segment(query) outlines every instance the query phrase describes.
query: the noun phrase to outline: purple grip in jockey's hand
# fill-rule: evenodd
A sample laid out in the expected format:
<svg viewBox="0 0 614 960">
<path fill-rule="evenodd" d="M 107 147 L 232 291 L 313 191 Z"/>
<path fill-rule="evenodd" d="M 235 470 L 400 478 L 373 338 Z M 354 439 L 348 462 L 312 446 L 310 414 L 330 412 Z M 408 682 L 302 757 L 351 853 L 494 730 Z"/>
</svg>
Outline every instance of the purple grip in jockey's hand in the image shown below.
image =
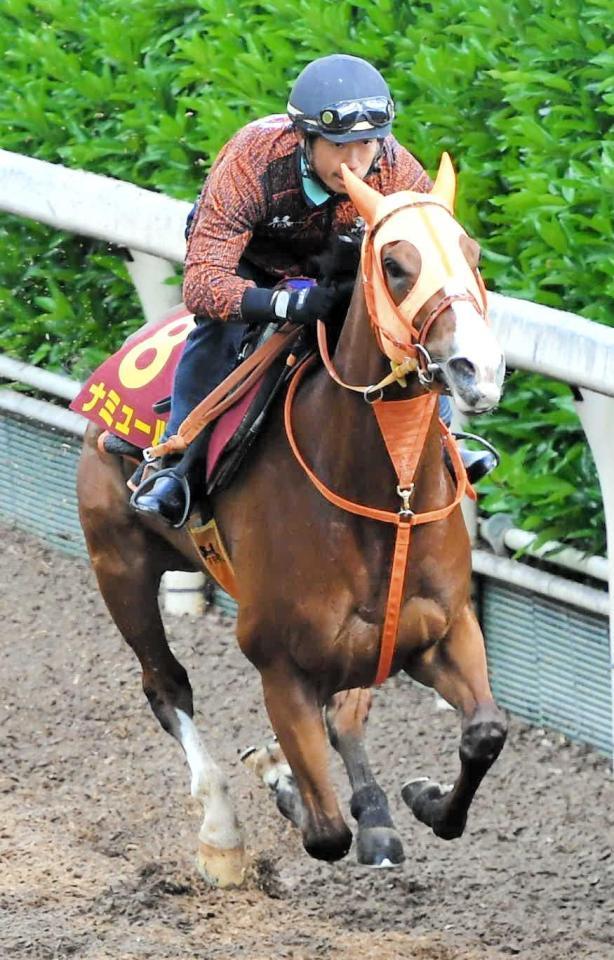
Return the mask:
<svg viewBox="0 0 614 960">
<path fill-rule="evenodd" d="M 275 289 L 284 289 L 291 292 L 313 287 L 318 283 L 315 279 L 306 277 L 298 277 L 294 278 L 288 278 L 280 282 Z"/>
<path fill-rule="evenodd" d="M 273 290 L 249 285 L 244 292 L 242 299 L 240 312 L 242 321 L 249 324 L 261 324 L 268 323 L 272 320 L 279 321 L 286 319 L 286 310 L 291 295 L 315 286 L 316 281 L 310 278 L 300 277 L 283 279 Z M 274 310 L 277 304 L 278 310 Z"/>
</svg>

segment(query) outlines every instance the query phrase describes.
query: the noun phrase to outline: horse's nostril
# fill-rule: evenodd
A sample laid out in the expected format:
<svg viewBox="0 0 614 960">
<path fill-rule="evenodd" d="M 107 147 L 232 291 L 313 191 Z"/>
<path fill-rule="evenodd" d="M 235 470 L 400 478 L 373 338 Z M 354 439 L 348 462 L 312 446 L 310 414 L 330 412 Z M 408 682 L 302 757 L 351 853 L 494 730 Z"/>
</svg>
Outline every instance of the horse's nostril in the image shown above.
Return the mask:
<svg viewBox="0 0 614 960">
<path fill-rule="evenodd" d="M 469 359 L 462 357 L 456 357 L 450 359 L 448 362 L 448 366 L 455 378 L 460 379 L 475 379 L 477 371 L 475 366 Z"/>
</svg>

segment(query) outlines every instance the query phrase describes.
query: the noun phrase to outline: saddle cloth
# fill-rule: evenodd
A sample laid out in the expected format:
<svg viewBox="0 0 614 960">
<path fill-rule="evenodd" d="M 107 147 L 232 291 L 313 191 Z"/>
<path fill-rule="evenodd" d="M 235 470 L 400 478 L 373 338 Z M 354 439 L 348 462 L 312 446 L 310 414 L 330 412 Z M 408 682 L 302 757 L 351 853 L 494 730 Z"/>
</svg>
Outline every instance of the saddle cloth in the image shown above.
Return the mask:
<svg viewBox="0 0 614 960">
<path fill-rule="evenodd" d="M 168 418 L 168 405 L 158 399 L 169 394 L 175 367 L 179 361 L 187 336 L 193 325 L 193 317 L 183 308 L 179 308 L 156 324 L 149 325 L 131 338 L 93 373 L 69 406 L 104 430 L 98 445 L 108 453 L 125 456 L 142 463 L 142 450 L 160 440 Z M 290 352 L 304 355 L 309 349 L 296 343 L 280 354 L 246 392 L 215 421 L 208 447 L 205 480 L 207 494 L 228 487 L 265 422 L 270 406 L 294 368 L 286 363 Z M 225 591 L 236 598 L 234 574 L 214 519 L 210 514 L 188 522 L 188 531 L 198 549 L 204 568 Z M 251 355 L 260 344 L 256 340 L 243 354 L 243 359 Z"/>
<path fill-rule="evenodd" d="M 183 308 L 178 308 L 165 318 L 142 329 L 94 371 L 71 403 L 70 408 L 104 430 L 101 446 L 109 453 L 128 456 L 139 461 L 143 449 L 159 442 L 168 420 L 168 405 L 158 399 L 170 393 L 174 371 L 182 354 L 186 339 L 194 324 L 192 315 Z M 289 350 L 280 355 L 251 386 L 248 392 L 219 417 L 212 430 L 207 459 L 206 482 L 207 492 L 227 487 L 262 426 L 271 403 L 291 371 L 286 362 Z M 243 360 L 257 349 L 259 341 L 255 341 L 242 355 Z"/>
</svg>

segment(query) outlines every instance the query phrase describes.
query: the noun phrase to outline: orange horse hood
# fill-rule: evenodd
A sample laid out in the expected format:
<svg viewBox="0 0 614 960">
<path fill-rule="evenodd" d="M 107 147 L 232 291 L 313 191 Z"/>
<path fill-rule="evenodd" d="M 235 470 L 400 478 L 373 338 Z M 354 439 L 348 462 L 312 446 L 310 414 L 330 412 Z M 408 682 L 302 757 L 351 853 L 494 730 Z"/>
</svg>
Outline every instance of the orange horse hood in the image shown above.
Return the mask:
<svg viewBox="0 0 614 960">
<path fill-rule="evenodd" d="M 426 301 L 439 291 L 471 294 L 479 305 L 483 302 L 483 295 L 475 275 L 467 261 L 459 243 L 465 232 L 453 217 L 456 180 L 450 157 L 444 152 L 433 189 L 427 194 L 410 191 L 401 191 L 385 197 L 358 178 L 343 164 L 342 171 L 347 192 L 367 226 L 362 249 L 362 273 L 372 322 L 376 321 L 376 334 L 382 350 L 392 360 L 400 362 L 407 357 L 414 318 Z M 402 302 L 396 307 L 387 288 L 382 265 L 382 250 L 386 244 L 407 240 L 418 250 L 421 260 L 419 278 Z"/>
</svg>

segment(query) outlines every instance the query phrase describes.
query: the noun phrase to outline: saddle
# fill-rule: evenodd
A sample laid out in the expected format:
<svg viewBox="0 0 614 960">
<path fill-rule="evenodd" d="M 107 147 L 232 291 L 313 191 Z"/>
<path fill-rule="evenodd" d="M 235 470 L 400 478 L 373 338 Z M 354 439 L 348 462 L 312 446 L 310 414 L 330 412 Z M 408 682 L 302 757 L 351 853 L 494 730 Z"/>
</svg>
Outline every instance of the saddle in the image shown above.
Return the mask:
<svg viewBox="0 0 614 960">
<path fill-rule="evenodd" d="M 206 494 L 227 488 L 235 477 L 245 457 L 262 429 L 271 405 L 292 373 L 294 364 L 287 364 L 292 348 L 288 348 L 266 368 L 250 389 L 229 408 L 215 423 L 208 447 L 206 466 Z M 300 359 L 295 348 L 292 352 L 292 358 Z"/>
<path fill-rule="evenodd" d="M 229 376 L 207 397 L 197 406 L 185 423 L 189 443 L 208 426 L 213 425 L 205 465 L 205 488 L 207 495 L 230 486 L 248 452 L 265 424 L 267 415 L 273 402 L 291 375 L 296 363 L 312 352 L 300 330 L 295 327 L 280 330 L 272 323 L 262 331 L 248 332 L 241 346 L 235 367 Z M 149 459 L 140 448 L 106 429 L 99 439 L 99 446 L 106 454 L 125 456 L 138 464 L 137 469 L 129 484 L 132 489 L 141 481 Z M 165 416 L 170 411 L 170 396 L 153 403 L 153 411 L 158 416 Z M 152 450 L 156 454 L 165 443 Z"/>
</svg>

